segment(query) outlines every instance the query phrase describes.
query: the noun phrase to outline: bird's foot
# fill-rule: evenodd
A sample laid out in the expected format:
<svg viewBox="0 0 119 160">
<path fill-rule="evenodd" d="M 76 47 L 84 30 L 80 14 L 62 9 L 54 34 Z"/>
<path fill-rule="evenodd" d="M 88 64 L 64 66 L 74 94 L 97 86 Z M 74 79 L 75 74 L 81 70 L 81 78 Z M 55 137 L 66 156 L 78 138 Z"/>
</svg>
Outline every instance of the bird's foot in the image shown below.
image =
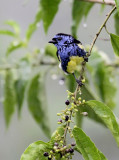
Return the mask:
<svg viewBox="0 0 119 160">
<path fill-rule="evenodd" d="M 76 81 L 81 88 L 83 85 L 84 85 L 81 80 L 76 79 Z"/>
</svg>

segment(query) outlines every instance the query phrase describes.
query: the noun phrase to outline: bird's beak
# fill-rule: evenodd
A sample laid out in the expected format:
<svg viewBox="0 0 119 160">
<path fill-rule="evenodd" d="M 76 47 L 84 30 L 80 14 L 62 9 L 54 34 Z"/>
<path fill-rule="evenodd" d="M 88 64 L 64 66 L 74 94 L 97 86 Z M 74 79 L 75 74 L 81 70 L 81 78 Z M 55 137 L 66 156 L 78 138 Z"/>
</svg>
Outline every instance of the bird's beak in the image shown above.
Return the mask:
<svg viewBox="0 0 119 160">
<path fill-rule="evenodd" d="M 55 38 L 52 39 L 52 40 L 47 43 L 51 43 L 56 44 L 57 42 Z"/>
</svg>

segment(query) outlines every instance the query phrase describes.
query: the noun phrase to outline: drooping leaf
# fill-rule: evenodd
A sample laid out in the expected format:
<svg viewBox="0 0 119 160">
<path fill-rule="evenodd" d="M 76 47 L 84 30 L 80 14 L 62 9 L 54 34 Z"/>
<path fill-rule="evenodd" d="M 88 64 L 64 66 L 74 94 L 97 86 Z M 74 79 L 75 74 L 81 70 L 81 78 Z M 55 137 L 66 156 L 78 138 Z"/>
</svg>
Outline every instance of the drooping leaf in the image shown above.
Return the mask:
<svg viewBox="0 0 119 160">
<path fill-rule="evenodd" d="M 77 35 L 77 32 L 78 26 L 82 19 L 82 18 L 87 16 L 89 12 L 93 5 L 93 3 L 83 2 L 76 0 L 73 1 L 72 16 L 73 21 L 72 30 L 72 35 L 75 37 L 77 37 L 76 33 Z"/>
<path fill-rule="evenodd" d="M 110 130 L 112 133 L 116 141 L 118 146 L 119 146 L 119 124 L 117 122 L 115 117 L 113 113 L 108 106 L 107 106 L 101 102 L 94 100 L 90 100 L 92 101 L 88 101 L 84 104 L 88 105 L 86 106 L 92 108 L 93 110 L 98 116 L 105 124 Z"/>
<path fill-rule="evenodd" d="M 112 75 L 112 70 L 111 72 L 109 67 L 105 67 L 105 65 L 106 64 L 102 63 L 98 66 L 95 76 L 95 80 L 97 87 L 98 85 L 97 89 L 103 102 L 106 103 L 112 110 L 115 106 L 115 104 L 114 100 L 116 92 L 116 88 L 113 73 Z"/>
<path fill-rule="evenodd" d="M 59 2 L 60 4 L 61 0 L 51 0 L 53 1 L 49 0 L 40 0 L 40 5 L 42 14 L 42 18 L 45 32 L 47 33 L 48 29 L 54 18 L 58 10 Z"/>
<path fill-rule="evenodd" d="M 115 103 L 114 100 L 116 92 L 115 80 L 114 75 L 112 68 L 108 67 L 107 66 L 106 64 L 110 63 L 110 59 L 107 56 L 107 54 L 100 52 L 99 51 L 95 49 L 92 53 L 90 60 L 87 65 L 89 70 L 91 74 L 91 82 L 93 81 L 95 89 L 95 93 L 97 90 L 97 97 L 98 97 L 105 103 L 112 109 L 115 107 Z M 96 93 L 95 94 L 96 96 Z"/>
<path fill-rule="evenodd" d="M 12 41 L 14 42 L 11 42 L 7 49 L 6 55 L 8 56 L 10 53 L 20 48 L 25 47 L 23 42 L 19 41 L 21 42 L 17 41 Z"/>
<path fill-rule="evenodd" d="M 119 0 L 115 0 L 116 5 L 118 14 L 119 16 Z"/>
<path fill-rule="evenodd" d="M 24 96 L 26 95 L 24 95 L 27 82 L 27 81 L 22 79 L 18 79 L 15 83 L 16 99 L 17 101 L 18 111 L 19 117 L 21 112 L 23 102 L 24 100 Z"/>
<path fill-rule="evenodd" d="M 39 141 L 35 142 L 29 145 L 27 149 L 26 149 L 22 155 L 20 160 L 46 160 L 46 158 L 43 154 L 45 153 L 43 152 L 49 152 L 52 148 L 52 146 L 48 143 L 46 143 L 42 141 Z"/>
<path fill-rule="evenodd" d="M 91 140 L 82 130 L 83 129 L 77 128 L 79 127 L 75 127 L 72 132 L 74 136 L 74 138 L 76 142 L 76 147 L 78 148 L 77 152 L 78 150 L 80 151 L 82 155 L 85 160 L 107 160 L 105 156 L 102 154 Z"/>
<path fill-rule="evenodd" d="M 6 70 L 5 76 L 4 89 L 4 103 L 3 101 L 4 109 L 4 114 L 5 120 L 7 127 L 8 127 L 13 114 L 15 110 L 16 97 L 15 96 L 14 81 L 13 74 L 11 70 Z"/>
<path fill-rule="evenodd" d="M 49 121 L 48 122 L 47 112 L 47 108 L 46 99 L 44 83 L 44 78 L 43 80 L 40 74 L 36 74 L 31 80 L 28 91 L 27 96 L 28 107 L 32 115 L 36 122 L 40 125 L 47 136 L 50 136 Z"/>
<path fill-rule="evenodd" d="M 115 30 L 117 35 L 119 36 L 119 16 L 117 12 L 116 12 L 114 16 L 115 26 Z"/>
<path fill-rule="evenodd" d="M 36 15 L 35 20 L 32 24 L 30 24 L 28 28 L 26 33 L 26 37 L 27 41 L 29 41 L 31 37 L 37 28 L 37 26 L 41 19 L 42 14 L 40 9 L 39 9 Z"/>
<path fill-rule="evenodd" d="M 15 35 L 12 31 L 6 30 L 0 30 L 0 34 L 6 35 L 14 37 Z"/>
<path fill-rule="evenodd" d="M 6 24 L 12 27 L 14 30 L 17 36 L 18 35 L 20 34 L 20 27 L 18 23 L 12 20 L 7 20 L 9 21 L 5 21 L 5 25 Z"/>
<path fill-rule="evenodd" d="M 110 36 L 111 42 L 114 52 L 118 57 L 119 55 L 119 36 L 115 35 L 111 33 Z"/>
</svg>

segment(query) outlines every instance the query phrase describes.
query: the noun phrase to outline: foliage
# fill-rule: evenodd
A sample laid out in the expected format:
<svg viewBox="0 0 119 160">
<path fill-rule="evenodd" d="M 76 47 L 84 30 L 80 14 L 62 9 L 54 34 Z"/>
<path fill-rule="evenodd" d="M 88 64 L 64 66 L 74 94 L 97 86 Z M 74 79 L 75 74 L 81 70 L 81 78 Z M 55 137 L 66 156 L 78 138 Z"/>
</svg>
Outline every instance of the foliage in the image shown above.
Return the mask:
<svg viewBox="0 0 119 160">
<path fill-rule="evenodd" d="M 86 116 L 94 121 L 99 123 L 110 130 L 116 141 L 119 147 L 119 125 L 116 116 L 112 113 L 115 106 L 115 98 L 117 87 L 115 80 L 117 75 L 116 68 L 119 67 L 119 59 L 118 61 L 119 52 L 119 1 L 115 0 L 117 11 L 114 16 L 115 22 L 115 34 L 110 33 L 110 39 L 112 47 L 116 56 L 115 61 L 109 58 L 107 53 L 102 52 L 96 48 L 93 47 L 88 64 L 87 62 L 84 71 L 83 64 L 81 66 L 83 69 L 83 75 L 76 72 L 77 76 L 82 76 L 82 82 L 86 84 L 77 89 L 77 86 L 74 78 L 71 74 L 67 76 L 63 75 L 63 79 L 68 90 L 68 97 L 65 108 L 62 112 L 57 114 L 61 119 L 57 122 L 60 126 L 56 129 L 48 142 L 38 141 L 31 144 L 29 146 L 24 152 L 21 157 L 21 160 L 42 160 L 49 159 L 64 160 L 71 159 L 74 153 L 74 150 L 81 154 L 85 160 L 106 160 L 107 158 L 98 149 L 92 141 L 81 128 L 83 120 Z M 42 19 L 45 33 L 47 33 L 50 26 L 51 25 L 58 10 L 61 0 L 40 0 L 37 12 L 33 23 L 29 24 L 27 31 L 26 31 L 24 39 L 21 38 L 21 33 L 22 31 L 18 23 L 13 20 L 6 21 L 5 24 L 10 29 L 0 29 L 0 35 L 11 36 L 11 41 L 6 50 L 6 54 L 5 54 L 7 63 L 2 64 L 0 68 L 0 73 L 4 81 L 4 95 L 3 106 L 6 125 L 8 127 L 11 121 L 11 119 L 15 111 L 15 104 L 17 107 L 19 117 L 22 113 L 22 108 L 25 100 L 27 104 L 29 111 L 36 122 L 41 128 L 47 137 L 50 137 L 50 127 L 49 121 L 50 117 L 46 114 L 48 109 L 47 102 L 47 98 L 45 88 L 45 80 L 47 75 L 53 67 L 58 75 L 60 73 L 57 67 L 58 65 L 58 61 L 56 55 L 56 48 L 52 45 L 46 45 L 43 51 L 37 48 L 30 52 L 29 51 L 28 46 L 33 34 L 37 29 L 38 24 Z M 78 0 L 73 0 L 72 5 L 72 26 L 71 31 L 73 36 L 77 37 L 79 26 L 83 18 L 87 18 L 94 4 L 89 2 L 82 2 Z M 22 58 L 18 59 L 17 63 L 9 64 L 8 58 L 14 51 L 25 48 L 25 53 Z M 67 144 L 66 141 L 67 133 L 77 144 Z M 90 52 L 90 46 L 85 46 L 87 52 Z M 42 66 L 48 66 L 44 69 Z M 71 122 L 73 127 L 70 127 Z M 75 122 L 76 126 L 73 126 Z"/>
</svg>

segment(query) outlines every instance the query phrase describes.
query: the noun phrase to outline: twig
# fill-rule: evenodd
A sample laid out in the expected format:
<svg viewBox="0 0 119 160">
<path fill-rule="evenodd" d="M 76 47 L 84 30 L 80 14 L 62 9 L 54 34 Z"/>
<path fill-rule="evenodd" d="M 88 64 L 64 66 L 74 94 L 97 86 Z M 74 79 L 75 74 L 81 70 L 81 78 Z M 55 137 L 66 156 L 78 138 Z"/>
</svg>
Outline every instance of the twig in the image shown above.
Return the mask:
<svg viewBox="0 0 119 160">
<path fill-rule="evenodd" d="M 94 3 L 96 3 L 108 5 L 115 6 L 115 2 L 112 0 L 103 0 L 105 1 L 101 0 L 79 0 L 82 1 Z"/>
<path fill-rule="evenodd" d="M 89 51 L 87 55 L 88 58 L 90 56 L 95 43 L 97 39 L 103 28 L 103 26 L 104 28 L 106 24 L 112 13 L 115 11 L 116 7 L 115 5 L 113 8 L 108 14 L 105 20 L 99 29 L 99 30 L 96 34 L 93 40 Z M 80 75 L 79 80 L 82 80 L 83 79 L 83 75 L 85 70 L 86 62 L 83 62 L 82 65 L 82 67 Z M 78 84 L 74 93 L 75 101 L 77 96 L 77 95 L 80 88 L 80 87 Z"/>
<path fill-rule="evenodd" d="M 114 6 L 112 10 L 108 13 L 106 19 L 105 20 L 99 29 L 99 30 L 96 34 L 91 45 L 91 47 L 87 56 L 89 57 L 91 54 L 91 52 L 96 41 L 103 28 L 103 26 L 104 28 L 106 24 L 112 13 L 116 10 L 116 6 Z"/>
</svg>

